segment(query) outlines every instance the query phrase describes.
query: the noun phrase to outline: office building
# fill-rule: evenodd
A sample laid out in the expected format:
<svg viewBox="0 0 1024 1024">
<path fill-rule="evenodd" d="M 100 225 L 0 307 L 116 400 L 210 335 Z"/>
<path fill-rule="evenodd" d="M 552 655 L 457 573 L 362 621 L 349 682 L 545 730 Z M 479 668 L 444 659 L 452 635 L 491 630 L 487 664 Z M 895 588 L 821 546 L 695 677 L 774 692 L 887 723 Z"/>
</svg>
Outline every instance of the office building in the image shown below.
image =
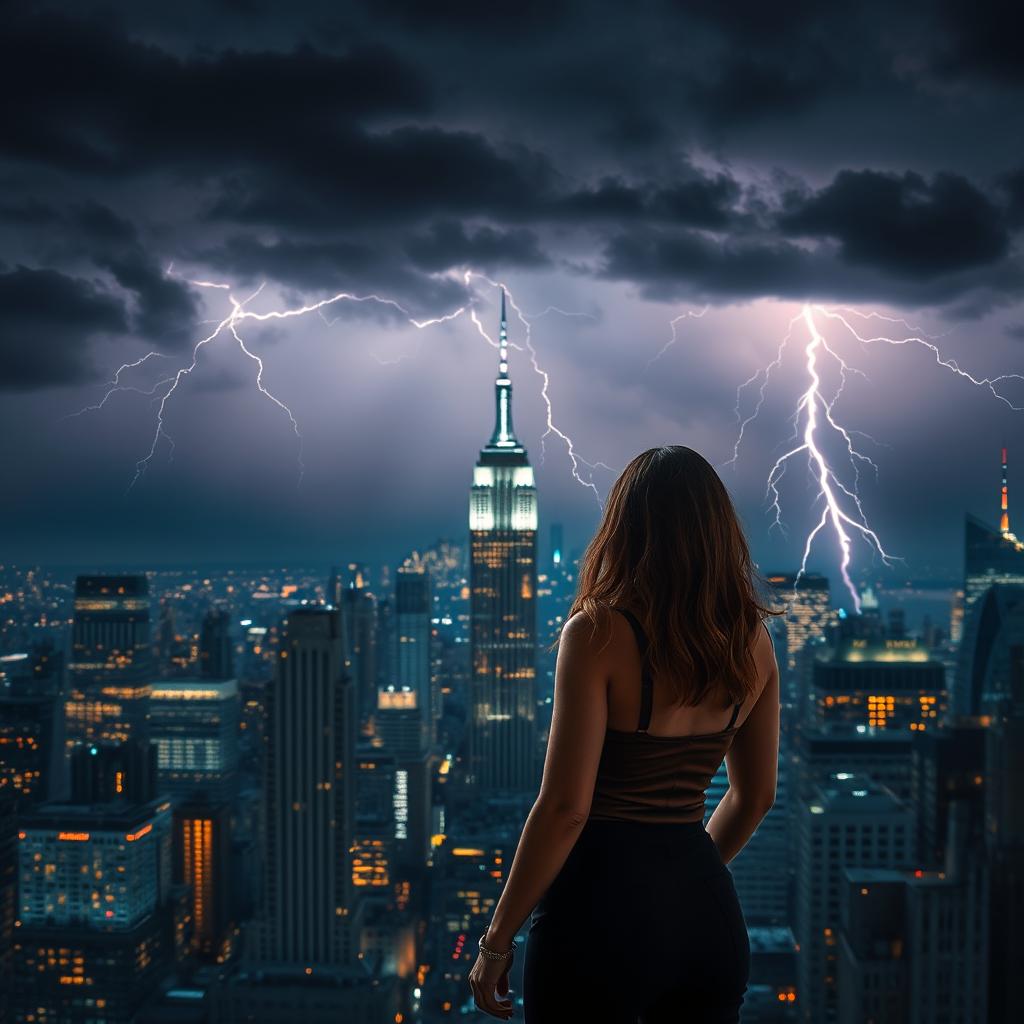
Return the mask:
<svg viewBox="0 0 1024 1024">
<path fill-rule="evenodd" d="M 22 806 L 62 796 L 64 787 L 64 700 L 59 681 L 52 673 L 39 671 L 49 666 L 59 665 L 60 657 L 48 644 L 29 652 L 0 657 L 0 795 L 14 795 Z"/>
<path fill-rule="evenodd" d="M 159 799 L 146 799 L 151 774 L 143 751 L 134 750 L 127 757 L 96 748 L 96 755 L 83 748 L 75 752 L 72 802 L 43 804 L 21 817 L 18 830 L 19 920 L 14 947 L 14 1018 L 19 1021 L 130 1022 L 170 967 L 174 957 L 174 909 L 171 882 L 170 803 Z"/>
<path fill-rule="evenodd" d="M 959 716 L 975 717 L 992 713 L 993 708 L 1011 693 L 1012 651 L 1024 635 L 1024 584 L 1004 582 L 993 584 L 976 595 L 968 611 L 961 643 L 954 690 L 954 709 Z"/>
<path fill-rule="evenodd" d="M 13 981 L 13 957 L 15 926 L 17 915 L 17 886 L 18 836 L 15 797 L 7 793 L 0 793 L 0 1024 L 10 1024 L 13 1020 L 13 1008 L 11 1002 L 11 993 Z"/>
<path fill-rule="evenodd" d="M 311 607 L 295 610 L 287 617 L 277 673 L 267 699 L 266 812 L 266 862 L 265 909 L 258 928 L 257 958 L 264 963 L 305 967 L 343 964 L 350 954 L 348 919 L 351 903 L 351 848 L 354 835 L 354 782 L 356 727 L 353 686 L 345 672 L 341 613 L 334 608 Z"/>
<path fill-rule="evenodd" d="M 65 707 L 67 744 L 71 746 L 81 743 L 119 743 L 131 737 L 144 738 L 148 712 L 149 683 L 152 673 L 150 638 L 150 601 L 146 576 L 79 576 L 76 581 L 70 664 L 71 688 Z"/>
<path fill-rule="evenodd" d="M 1024 585 L 1024 543 L 1011 531 L 1008 501 L 1007 474 L 1007 452 L 1002 448 L 1002 481 L 997 515 L 998 529 L 993 529 L 987 522 L 972 516 L 966 516 L 964 538 L 964 580 L 962 613 L 954 617 L 954 623 L 958 628 L 965 626 L 975 602 L 993 585 Z M 955 632 L 952 640 L 958 641 L 962 638 Z"/>
<path fill-rule="evenodd" d="M 188 902 L 192 924 L 191 937 L 192 949 L 203 959 L 223 962 L 231 956 L 231 923 L 232 897 L 230 876 L 231 842 L 231 810 L 227 804 L 213 804 L 205 802 L 187 803 L 173 809 L 173 829 L 174 879 L 188 888 Z"/>
<path fill-rule="evenodd" d="M 841 904 L 844 893 L 844 869 L 848 867 L 908 868 L 913 866 L 914 821 L 912 811 L 890 792 L 867 777 L 838 771 L 797 806 L 796 829 L 796 879 L 797 883 L 794 933 L 799 946 L 797 998 L 802 1020 L 814 1024 L 827 1024 L 838 1019 L 838 942 Z"/>
<path fill-rule="evenodd" d="M 831 606 L 829 581 L 826 577 L 813 573 L 794 574 L 784 573 L 771 573 L 766 578 L 772 589 L 769 598 L 774 604 L 784 606 L 785 612 L 783 619 L 786 630 L 786 662 L 781 667 L 792 672 L 796 667 L 798 654 L 810 640 L 825 639 L 828 629 L 835 623 L 835 614 Z"/>
<path fill-rule="evenodd" d="M 419 708 L 424 718 L 428 742 L 433 744 L 436 734 L 436 723 L 440 716 L 440 693 L 435 691 L 431 683 L 431 628 L 432 608 L 431 582 L 426 563 L 417 553 L 412 553 L 398 568 L 395 579 L 395 650 L 393 662 L 396 672 L 394 681 L 398 686 L 416 691 Z"/>
<path fill-rule="evenodd" d="M 536 675 L 537 497 L 533 472 L 525 449 L 515 436 L 512 419 L 512 385 L 508 373 L 507 327 L 504 295 L 502 291 L 498 376 L 495 383 L 496 416 L 493 434 L 477 460 L 470 497 L 472 677 L 470 691 L 468 781 L 486 791 L 533 789 L 538 776 L 535 679 Z"/>
<path fill-rule="evenodd" d="M 149 703 L 149 736 L 156 748 L 161 790 L 179 801 L 193 801 L 200 797 L 214 803 L 230 801 L 238 789 L 240 698 L 237 680 L 208 678 L 203 679 L 168 679 L 153 683 Z"/>
<path fill-rule="evenodd" d="M 201 677 L 205 680 L 225 680 L 234 678 L 233 660 L 233 645 L 231 633 L 231 620 L 229 612 L 225 609 L 210 609 L 203 618 L 200 631 L 199 657 Z"/>
</svg>

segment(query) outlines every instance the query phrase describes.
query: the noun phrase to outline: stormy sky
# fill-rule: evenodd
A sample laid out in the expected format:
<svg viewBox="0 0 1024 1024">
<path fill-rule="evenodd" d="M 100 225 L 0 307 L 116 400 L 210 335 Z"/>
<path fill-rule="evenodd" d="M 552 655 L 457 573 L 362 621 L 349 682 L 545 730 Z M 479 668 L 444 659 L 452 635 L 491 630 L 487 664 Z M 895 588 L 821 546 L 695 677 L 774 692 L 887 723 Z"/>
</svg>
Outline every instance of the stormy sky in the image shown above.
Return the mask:
<svg viewBox="0 0 1024 1024">
<path fill-rule="evenodd" d="M 494 339 L 500 280 L 530 323 L 510 322 L 515 425 L 537 469 L 542 525 L 563 521 L 570 547 L 586 543 L 614 474 L 639 450 L 662 443 L 690 444 L 721 468 L 763 569 L 794 567 L 822 507 L 805 459 L 791 460 L 780 484 L 782 527 L 775 527 L 764 487 L 773 462 L 791 448 L 798 403 L 810 384 L 803 304 L 812 303 L 821 390 L 832 411 L 865 458 L 844 459 L 845 442 L 824 424 L 820 442 L 843 487 L 859 485 L 864 511 L 888 551 L 905 559 L 886 579 L 958 574 L 964 512 L 995 521 L 1000 444 L 1011 448 L 1010 492 L 1024 512 L 1024 385 L 1011 377 L 990 388 L 969 382 L 1024 372 L 1021 242 L 1024 211 L 1024 65 L 1019 58 L 1020 25 L 1008 6 L 963 0 L 903 4 L 723 3 L 413 0 L 334 3 L 186 0 L 164 4 L 75 2 L 8 6 L 0 45 L 3 111 L 0 162 L 0 559 L 22 563 L 331 562 L 356 557 L 392 559 L 441 535 L 463 537 L 472 464 L 491 431 L 496 354 L 471 317 Z M 860 343 L 826 311 L 840 311 L 865 337 L 930 338 L 950 367 L 921 344 Z M 819 535 L 809 564 L 835 576 L 837 545 L 828 529 Z M 735 461 L 737 385 L 744 420 L 788 335 Z M 259 319 L 265 313 L 312 306 L 341 292 L 388 302 L 340 300 L 301 316 Z M 855 567 L 879 574 L 882 563 L 854 533 Z M 235 302 L 251 316 L 227 323 Z"/>
</svg>

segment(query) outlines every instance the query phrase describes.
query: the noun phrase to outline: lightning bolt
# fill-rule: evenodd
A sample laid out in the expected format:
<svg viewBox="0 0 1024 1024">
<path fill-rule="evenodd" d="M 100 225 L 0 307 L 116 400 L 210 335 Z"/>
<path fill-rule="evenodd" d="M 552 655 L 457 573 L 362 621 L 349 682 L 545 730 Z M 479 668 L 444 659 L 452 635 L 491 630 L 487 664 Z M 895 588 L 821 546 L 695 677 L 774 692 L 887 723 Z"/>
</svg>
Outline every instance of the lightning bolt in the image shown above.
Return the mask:
<svg viewBox="0 0 1024 1024">
<path fill-rule="evenodd" d="M 267 388 L 264 382 L 265 367 L 261 358 L 247 346 L 239 327 L 247 321 L 287 320 L 315 313 L 330 327 L 340 318 L 329 319 L 324 311 L 339 303 L 374 303 L 393 308 L 412 326 L 420 330 L 452 321 L 467 314 L 483 338 L 497 348 L 497 343 L 488 335 L 471 303 L 435 317 L 418 320 L 399 302 L 389 297 L 375 294 L 362 295 L 343 291 L 316 302 L 285 309 L 256 312 L 247 307 L 262 292 L 265 282 L 243 301 L 236 300 L 230 284 L 202 279 L 192 279 L 188 282 L 197 288 L 226 291 L 231 310 L 222 318 L 202 322 L 213 325 L 212 331 L 195 342 L 191 351 L 191 361 L 146 389 L 124 382 L 122 376 L 147 364 L 151 360 L 172 358 L 164 353 L 152 351 L 132 362 L 123 364 L 106 385 L 107 390 L 99 402 L 85 407 L 64 419 L 103 409 L 114 394 L 129 392 L 155 397 L 157 404 L 156 421 L 148 452 L 136 462 L 134 475 L 126 490 L 130 492 L 149 467 L 162 442 L 168 445 L 173 457 L 174 443 L 167 430 L 165 416 L 168 404 L 184 380 L 197 369 L 203 349 L 222 335 L 230 336 L 247 359 L 256 365 L 256 389 L 287 417 L 298 446 L 298 477 L 300 484 L 305 470 L 302 460 L 302 436 L 297 419 L 290 408 Z M 542 378 L 542 397 L 547 411 L 545 431 L 541 438 L 543 463 L 544 437 L 553 432 L 566 444 L 575 480 L 592 491 L 600 504 L 600 496 L 592 479 L 595 469 L 614 470 L 602 462 L 588 462 L 577 453 L 572 439 L 554 424 L 548 374 L 540 365 L 531 339 L 531 321 L 552 312 L 567 316 L 592 316 L 584 313 L 571 313 L 551 305 L 533 317 L 527 317 L 516 303 L 508 287 L 468 269 L 462 277 L 468 288 L 475 277 L 494 287 L 504 287 L 514 311 L 525 329 L 526 345 L 533 369 Z M 404 357 L 388 360 L 373 356 L 382 366 L 398 362 Z M 580 465 L 589 468 L 591 480 L 580 476 Z M 174 274 L 173 261 L 164 273 Z M 511 342 L 511 347 L 522 350 L 522 346 Z"/>
<path fill-rule="evenodd" d="M 841 424 L 834 409 L 851 373 L 868 379 L 864 373 L 845 358 L 819 329 L 817 317 L 839 324 L 862 347 L 878 344 L 921 346 L 930 353 L 936 364 L 989 393 L 1015 411 L 1023 409 L 1004 392 L 1007 384 L 1024 382 L 1024 374 L 1004 374 L 992 377 L 978 377 L 963 369 L 955 360 L 945 357 L 935 342 L 940 336 L 930 336 L 900 319 L 873 312 L 866 313 L 845 307 L 830 308 L 808 304 L 792 319 L 772 361 L 737 387 L 735 414 L 739 425 L 732 458 L 724 464 L 735 464 L 746 430 L 762 410 L 772 372 L 778 369 L 798 327 L 807 332 L 803 352 L 807 384 L 797 400 L 791 420 L 793 425 L 792 446 L 774 462 L 768 474 L 765 495 L 773 520 L 769 529 L 777 527 L 784 532 L 779 484 L 792 460 L 804 459 L 817 488 L 812 507 L 821 506 L 820 517 L 805 539 L 796 585 L 807 570 L 807 564 L 819 534 L 827 530 L 834 538 L 840 552 L 840 574 L 856 610 L 860 612 L 860 597 L 850 575 L 854 539 L 864 542 L 888 564 L 901 560 L 887 552 L 867 516 L 859 491 L 861 466 L 868 465 L 878 474 L 876 463 L 854 445 L 854 436 L 862 436 L 878 445 L 873 437 Z M 851 321 L 856 318 L 898 325 L 909 333 L 901 336 L 861 333 Z M 847 485 L 825 453 L 825 442 L 830 439 L 841 444 L 852 479 Z M 757 397 L 752 410 L 745 417 L 741 412 L 743 393 L 756 383 Z M 829 389 L 822 383 L 821 368 L 828 362 L 838 373 L 838 384 Z"/>
<path fill-rule="evenodd" d="M 702 319 L 708 311 L 710 307 L 706 305 L 699 311 L 688 310 L 677 316 L 669 322 L 670 336 L 657 353 L 646 362 L 644 373 L 655 362 L 661 358 L 669 349 L 675 345 L 678 339 L 677 326 L 682 319 Z"/>
</svg>

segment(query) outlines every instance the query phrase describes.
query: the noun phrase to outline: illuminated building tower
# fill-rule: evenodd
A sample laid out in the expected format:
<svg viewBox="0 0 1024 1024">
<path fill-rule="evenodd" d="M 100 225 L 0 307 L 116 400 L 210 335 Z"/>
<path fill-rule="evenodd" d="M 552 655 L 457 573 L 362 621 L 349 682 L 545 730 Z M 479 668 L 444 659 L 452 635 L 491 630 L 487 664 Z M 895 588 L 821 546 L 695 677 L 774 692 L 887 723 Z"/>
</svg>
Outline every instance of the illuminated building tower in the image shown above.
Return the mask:
<svg viewBox="0 0 1024 1024">
<path fill-rule="evenodd" d="M 230 630 L 230 613 L 225 609 L 211 609 L 205 615 L 201 624 L 199 655 L 201 677 L 205 680 L 224 680 L 234 678 L 232 641 Z"/>
<path fill-rule="evenodd" d="M 231 800 L 235 794 L 238 781 L 240 697 L 236 679 L 201 679 L 203 680 L 171 679 L 154 683 L 150 697 L 149 737 L 157 748 L 160 789 L 178 801 L 193 800 L 200 796 L 213 803 Z"/>
<path fill-rule="evenodd" d="M 470 688 L 468 781 L 484 789 L 531 789 L 536 785 L 536 715 L 535 692 L 536 654 L 537 498 L 533 472 L 525 449 L 515 437 L 512 420 L 512 385 L 508 373 L 507 329 L 503 291 L 500 328 L 499 372 L 495 383 L 496 419 L 492 438 L 481 451 L 474 472 L 470 498 L 472 679 Z"/>
<path fill-rule="evenodd" d="M 10 1000 L 13 978 L 13 952 L 16 915 L 18 844 L 14 797 L 0 793 L 0 1024 L 10 1024 L 13 1018 Z"/>
<path fill-rule="evenodd" d="M 205 960 L 223 960 L 229 957 L 230 893 L 229 867 L 231 848 L 231 814 L 229 805 L 203 802 L 185 804 L 174 809 L 173 822 L 174 877 L 176 881 L 188 886 L 192 923 L 192 948 Z"/>
<path fill-rule="evenodd" d="M 395 758 L 395 780 L 394 799 L 396 858 L 406 867 L 422 868 L 428 859 L 431 813 L 431 760 L 428 732 L 419 692 L 411 687 L 390 686 L 379 690 L 374 745 Z"/>
<path fill-rule="evenodd" d="M 64 699 L 55 677 L 36 673 L 41 660 L 53 658 L 52 648 L 45 647 L 28 654 L 9 655 L 0 658 L 0 756 L 0 795 L 13 794 L 22 806 L 63 796 L 64 784 Z"/>
<path fill-rule="evenodd" d="M 796 575 L 775 573 L 766 577 L 767 582 L 773 587 L 772 599 L 786 608 L 784 619 L 786 625 L 788 664 L 790 670 L 795 669 L 797 656 L 809 640 L 824 638 L 829 627 L 834 624 L 835 615 L 831 607 L 829 582 L 826 577 L 812 573 L 803 573 L 797 583 Z"/>
<path fill-rule="evenodd" d="M 257 960 L 300 968 L 344 964 L 349 954 L 348 918 L 351 892 L 351 847 L 354 836 L 354 781 L 356 726 L 353 686 L 345 673 L 341 614 L 334 608 L 307 607 L 288 614 L 275 680 L 268 695 L 266 774 L 266 857 L 265 914 L 260 923 Z"/>
<path fill-rule="evenodd" d="M 67 743 L 122 742 L 130 736 L 144 736 L 148 708 L 149 680 L 152 670 L 150 643 L 150 605 L 146 576 L 78 576 L 76 583 L 70 667 L 72 688 L 65 706 Z"/>
<path fill-rule="evenodd" d="M 355 837 L 353 845 L 353 885 L 358 889 L 388 889 L 391 884 L 391 871 L 394 863 L 396 828 L 396 765 L 394 756 L 368 746 L 361 746 L 357 753 L 357 795 Z"/>
<path fill-rule="evenodd" d="M 946 719 L 948 699 L 944 664 L 930 659 L 929 652 L 912 639 L 872 641 L 854 636 L 846 644 L 841 644 L 831 660 L 814 662 L 810 700 L 804 711 L 804 721 L 811 727 L 839 724 L 875 730 L 907 730 L 919 732 L 938 728 Z"/>
<path fill-rule="evenodd" d="M 173 962 L 173 907 L 171 897 L 170 803 L 159 799 L 148 799 L 144 752 L 138 749 L 119 759 L 112 751 L 81 748 L 75 753 L 73 802 L 44 804 L 19 819 L 19 903 L 15 947 L 15 1020 L 130 1022 Z"/>
<path fill-rule="evenodd" d="M 912 810 L 889 791 L 866 777 L 838 771 L 798 805 L 796 842 L 797 882 L 794 933 L 799 946 L 797 1000 L 802 1020 L 814 1024 L 827 1024 L 838 1020 L 838 940 L 841 921 L 840 910 L 844 892 L 844 869 L 849 867 L 908 868 L 913 866 L 914 827 Z"/>
</svg>

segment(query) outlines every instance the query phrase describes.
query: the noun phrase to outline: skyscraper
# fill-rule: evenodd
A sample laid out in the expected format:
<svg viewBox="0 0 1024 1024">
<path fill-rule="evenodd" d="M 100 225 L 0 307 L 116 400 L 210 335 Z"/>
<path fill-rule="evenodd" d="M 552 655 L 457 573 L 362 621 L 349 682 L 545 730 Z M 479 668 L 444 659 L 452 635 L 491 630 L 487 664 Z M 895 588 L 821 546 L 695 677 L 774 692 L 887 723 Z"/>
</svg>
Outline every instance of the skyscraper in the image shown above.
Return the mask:
<svg viewBox="0 0 1024 1024">
<path fill-rule="evenodd" d="M 201 626 L 199 655 L 201 675 L 203 679 L 214 680 L 230 679 L 234 676 L 232 644 L 230 630 L 230 613 L 225 609 L 210 609 L 204 617 Z"/>
<path fill-rule="evenodd" d="M 430 579 L 425 562 L 414 551 L 398 568 L 395 581 L 395 655 L 393 663 L 396 671 L 395 683 L 416 691 L 427 734 L 432 740 L 435 735 L 435 720 L 439 711 L 431 685 L 431 653 L 430 649 L 432 605 Z"/>
<path fill-rule="evenodd" d="M 65 708 L 68 745 L 83 742 L 123 742 L 130 737 L 144 734 L 147 714 L 151 663 L 150 636 L 150 607 L 147 578 L 139 576 L 79 576 L 76 581 L 71 662 L 72 689 Z"/>
<path fill-rule="evenodd" d="M 351 880 L 351 848 L 354 835 L 354 778 L 356 727 L 353 686 L 345 672 L 341 614 L 333 608 L 313 607 L 297 609 L 288 616 L 276 676 L 268 697 L 266 776 L 266 912 L 260 928 L 259 960 L 304 969 L 313 965 L 340 965 L 347 959 Z"/>
<path fill-rule="evenodd" d="M 236 793 L 238 781 L 240 697 L 236 679 L 210 679 L 201 680 L 173 679 L 154 683 L 151 694 L 149 736 L 157 749 L 161 790 L 179 801 L 203 799 L 213 802 L 231 800 Z"/>
<path fill-rule="evenodd" d="M 512 385 L 508 373 L 507 326 L 504 294 L 502 290 L 499 342 L 499 367 L 495 385 L 496 414 L 493 435 L 481 451 L 474 471 L 470 499 L 472 673 L 470 691 L 468 781 L 484 788 L 530 789 L 535 783 L 536 706 L 535 701 L 536 650 L 537 502 L 534 474 L 525 449 L 515 436 L 512 419 Z"/>
</svg>

